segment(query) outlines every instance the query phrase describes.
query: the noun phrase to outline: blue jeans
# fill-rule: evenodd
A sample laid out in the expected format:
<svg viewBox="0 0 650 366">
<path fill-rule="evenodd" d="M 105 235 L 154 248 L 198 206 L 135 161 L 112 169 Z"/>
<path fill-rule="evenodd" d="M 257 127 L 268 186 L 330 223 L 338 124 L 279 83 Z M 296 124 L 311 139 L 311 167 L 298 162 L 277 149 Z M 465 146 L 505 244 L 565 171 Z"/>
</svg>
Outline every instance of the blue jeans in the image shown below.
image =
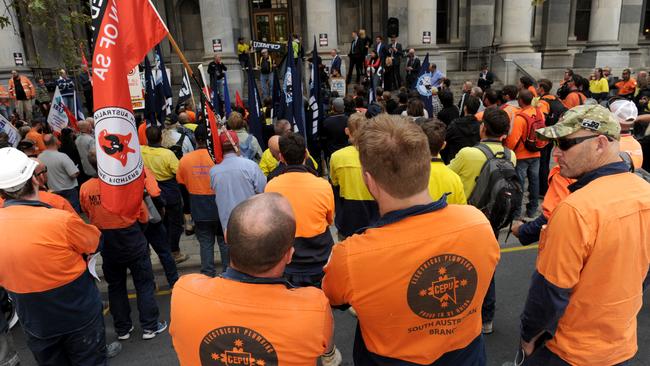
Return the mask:
<svg viewBox="0 0 650 366">
<path fill-rule="evenodd" d="M 80 330 L 70 333 L 50 338 L 41 339 L 33 336 L 26 332 L 25 333 L 27 344 L 35 359 L 38 365 L 45 366 L 90 365 L 108 365 L 106 354 L 106 343 L 104 323 L 102 313 L 98 312 L 96 317 L 90 323 Z"/>
<path fill-rule="evenodd" d="M 103 268 L 105 278 L 108 284 L 108 294 L 111 314 L 114 320 L 115 330 L 118 335 L 127 334 L 133 324 L 130 315 L 131 311 L 127 291 L 127 269 L 130 271 L 137 294 L 137 304 L 140 324 L 143 330 L 151 330 L 156 329 L 158 323 L 159 311 L 154 295 L 155 287 L 154 277 L 151 263 L 148 253 L 128 262 L 122 263 L 109 257 L 103 257 L 102 270 Z"/>
<path fill-rule="evenodd" d="M 261 88 L 262 99 L 264 99 L 271 96 L 270 91 L 273 87 L 273 73 L 268 73 L 270 74 L 260 74 Z"/>
<path fill-rule="evenodd" d="M 81 214 L 81 210 L 79 198 L 79 194 L 78 187 L 76 187 L 71 189 L 55 192 L 54 193 L 66 199 L 72 206 L 78 214 Z"/>
<path fill-rule="evenodd" d="M 163 268 L 170 288 L 172 288 L 179 277 L 176 264 L 174 259 L 172 256 L 165 227 L 161 222 L 154 224 L 148 224 L 144 232 L 146 238 L 151 247 L 154 249 L 160 261 Z"/>
<path fill-rule="evenodd" d="M 217 80 L 216 83 L 217 88 L 216 92 L 222 102 L 224 101 L 224 81 L 222 78 L 221 80 Z"/>
<path fill-rule="evenodd" d="M 482 322 L 484 323 L 488 322 L 493 321 L 495 314 L 496 295 L 495 280 L 495 275 L 493 275 L 487 292 L 485 296 L 481 311 L 482 315 Z"/>
<path fill-rule="evenodd" d="M 216 274 L 214 258 L 214 250 L 215 236 L 216 236 L 222 263 L 222 272 L 225 272 L 229 263 L 228 249 L 224 240 L 223 233 L 220 222 L 218 221 L 197 221 L 195 224 L 195 234 L 200 246 L 201 268 L 200 272 L 213 278 Z"/>
<path fill-rule="evenodd" d="M 69 95 L 71 96 L 62 96 L 63 100 L 63 102 L 74 115 L 75 113 L 74 109 L 75 105 L 75 100 L 74 95 Z"/>
<path fill-rule="evenodd" d="M 5 119 L 10 120 L 11 110 L 11 108 L 3 105 L 0 105 L 0 115 L 2 115 Z"/>
<path fill-rule="evenodd" d="M 526 206 L 526 216 L 531 217 L 535 217 L 539 204 L 538 200 L 539 194 L 539 180 L 540 158 L 530 158 L 526 159 L 517 160 L 516 169 L 522 188 L 525 188 L 526 177 L 528 180 L 528 202 Z M 521 208 L 518 208 L 514 217 L 520 216 L 521 212 Z"/>
</svg>

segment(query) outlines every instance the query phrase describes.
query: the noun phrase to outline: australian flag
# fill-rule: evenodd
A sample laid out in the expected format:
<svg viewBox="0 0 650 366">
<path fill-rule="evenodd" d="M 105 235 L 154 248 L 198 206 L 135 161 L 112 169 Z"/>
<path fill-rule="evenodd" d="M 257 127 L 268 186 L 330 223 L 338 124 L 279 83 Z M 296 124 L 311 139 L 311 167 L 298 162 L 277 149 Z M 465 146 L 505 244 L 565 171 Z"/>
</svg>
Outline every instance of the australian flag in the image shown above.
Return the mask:
<svg viewBox="0 0 650 366">
<path fill-rule="evenodd" d="M 156 97 L 155 102 L 156 112 L 159 122 L 163 123 L 167 114 L 171 113 L 172 103 L 172 98 L 173 94 L 164 63 L 160 46 L 160 44 L 158 44 L 155 49 L 154 57 L 155 61 L 155 67 L 153 73 L 155 84 Z"/>
</svg>

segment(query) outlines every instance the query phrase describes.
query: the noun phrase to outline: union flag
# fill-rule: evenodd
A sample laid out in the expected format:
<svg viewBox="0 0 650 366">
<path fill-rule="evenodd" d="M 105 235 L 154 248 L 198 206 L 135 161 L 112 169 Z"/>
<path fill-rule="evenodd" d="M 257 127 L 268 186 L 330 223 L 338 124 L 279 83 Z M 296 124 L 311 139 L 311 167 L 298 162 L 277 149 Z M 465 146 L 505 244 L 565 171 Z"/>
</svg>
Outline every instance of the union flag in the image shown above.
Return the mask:
<svg viewBox="0 0 650 366">
<path fill-rule="evenodd" d="M 146 54 L 168 34 L 168 30 L 150 0 L 108 0 L 91 6 L 94 48 L 92 61 L 93 69 L 93 90 L 96 146 L 102 205 L 109 211 L 127 218 L 137 219 L 142 201 L 144 185 L 143 165 L 127 79 L 127 74 L 144 58 Z"/>
</svg>

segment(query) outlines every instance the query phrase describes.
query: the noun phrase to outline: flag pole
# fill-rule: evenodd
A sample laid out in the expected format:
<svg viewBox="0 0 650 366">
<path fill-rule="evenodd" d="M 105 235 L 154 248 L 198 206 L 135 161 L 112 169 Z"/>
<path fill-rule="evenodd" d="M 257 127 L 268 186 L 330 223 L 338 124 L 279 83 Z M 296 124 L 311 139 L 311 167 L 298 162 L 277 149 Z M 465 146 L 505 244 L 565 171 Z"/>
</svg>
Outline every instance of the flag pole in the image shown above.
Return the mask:
<svg viewBox="0 0 650 366">
<path fill-rule="evenodd" d="M 203 89 L 204 87 L 203 83 L 199 81 L 193 71 L 188 62 L 186 58 L 180 49 L 177 43 L 169 31 L 167 37 L 174 51 L 179 57 L 185 68 L 185 69 L 191 78 L 197 85 L 201 94 L 202 100 L 209 100 Z M 235 149 L 236 153 L 238 151 L 238 147 L 237 147 L 229 133 L 225 133 L 228 140 Z M 218 114 L 215 110 L 211 103 L 204 103 L 202 109 L 206 106 L 211 109 L 213 113 Z M 221 125 L 219 129 L 225 132 L 225 125 Z"/>
</svg>

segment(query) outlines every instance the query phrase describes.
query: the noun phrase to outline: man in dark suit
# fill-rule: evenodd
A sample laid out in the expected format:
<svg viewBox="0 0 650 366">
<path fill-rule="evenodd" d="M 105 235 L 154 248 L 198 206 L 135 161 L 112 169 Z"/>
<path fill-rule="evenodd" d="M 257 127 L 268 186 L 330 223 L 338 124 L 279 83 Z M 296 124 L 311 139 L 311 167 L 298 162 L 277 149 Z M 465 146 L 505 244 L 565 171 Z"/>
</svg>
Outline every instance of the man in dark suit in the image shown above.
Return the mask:
<svg viewBox="0 0 650 366">
<path fill-rule="evenodd" d="M 341 58 L 338 54 L 338 50 L 336 49 L 332 49 L 330 54 L 332 57 L 332 59 L 329 72 L 330 73 L 330 77 L 339 77 L 342 75 L 341 70 Z"/>
<path fill-rule="evenodd" d="M 407 89 L 414 89 L 416 80 L 419 76 L 421 64 L 419 58 L 415 54 L 415 50 L 410 48 L 407 55 L 406 74 Z"/>
<path fill-rule="evenodd" d="M 393 64 L 397 74 L 397 79 L 400 86 L 402 85 L 401 68 L 400 70 L 401 63 L 401 59 L 404 55 L 403 51 L 402 44 L 398 42 L 396 36 L 392 36 L 390 42 L 388 46 L 388 51 L 393 60 Z"/>
<path fill-rule="evenodd" d="M 378 35 L 375 39 L 375 44 L 374 49 L 381 61 L 381 64 L 384 65 L 385 59 L 389 54 L 389 52 L 386 46 L 383 42 L 383 37 Z"/>
<path fill-rule="evenodd" d="M 484 91 L 491 88 L 492 83 L 493 85 L 494 79 L 494 74 L 490 71 L 488 70 L 488 66 L 487 64 L 483 64 L 481 68 L 481 71 L 479 75 L 478 83 L 477 83 L 480 88 Z"/>
<path fill-rule="evenodd" d="M 356 70 L 357 73 L 356 80 L 357 85 L 360 81 L 361 76 L 363 72 L 363 61 L 365 56 L 363 53 L 364 43 L 359 37 L 356 32 L 352 31 L 352 42 L 349 54 L 348 55 L 350 59 L 350 65 L 346 80 L 346 84 L 350 84 L 352 76 L 353 70 Z"/>
</svg>

